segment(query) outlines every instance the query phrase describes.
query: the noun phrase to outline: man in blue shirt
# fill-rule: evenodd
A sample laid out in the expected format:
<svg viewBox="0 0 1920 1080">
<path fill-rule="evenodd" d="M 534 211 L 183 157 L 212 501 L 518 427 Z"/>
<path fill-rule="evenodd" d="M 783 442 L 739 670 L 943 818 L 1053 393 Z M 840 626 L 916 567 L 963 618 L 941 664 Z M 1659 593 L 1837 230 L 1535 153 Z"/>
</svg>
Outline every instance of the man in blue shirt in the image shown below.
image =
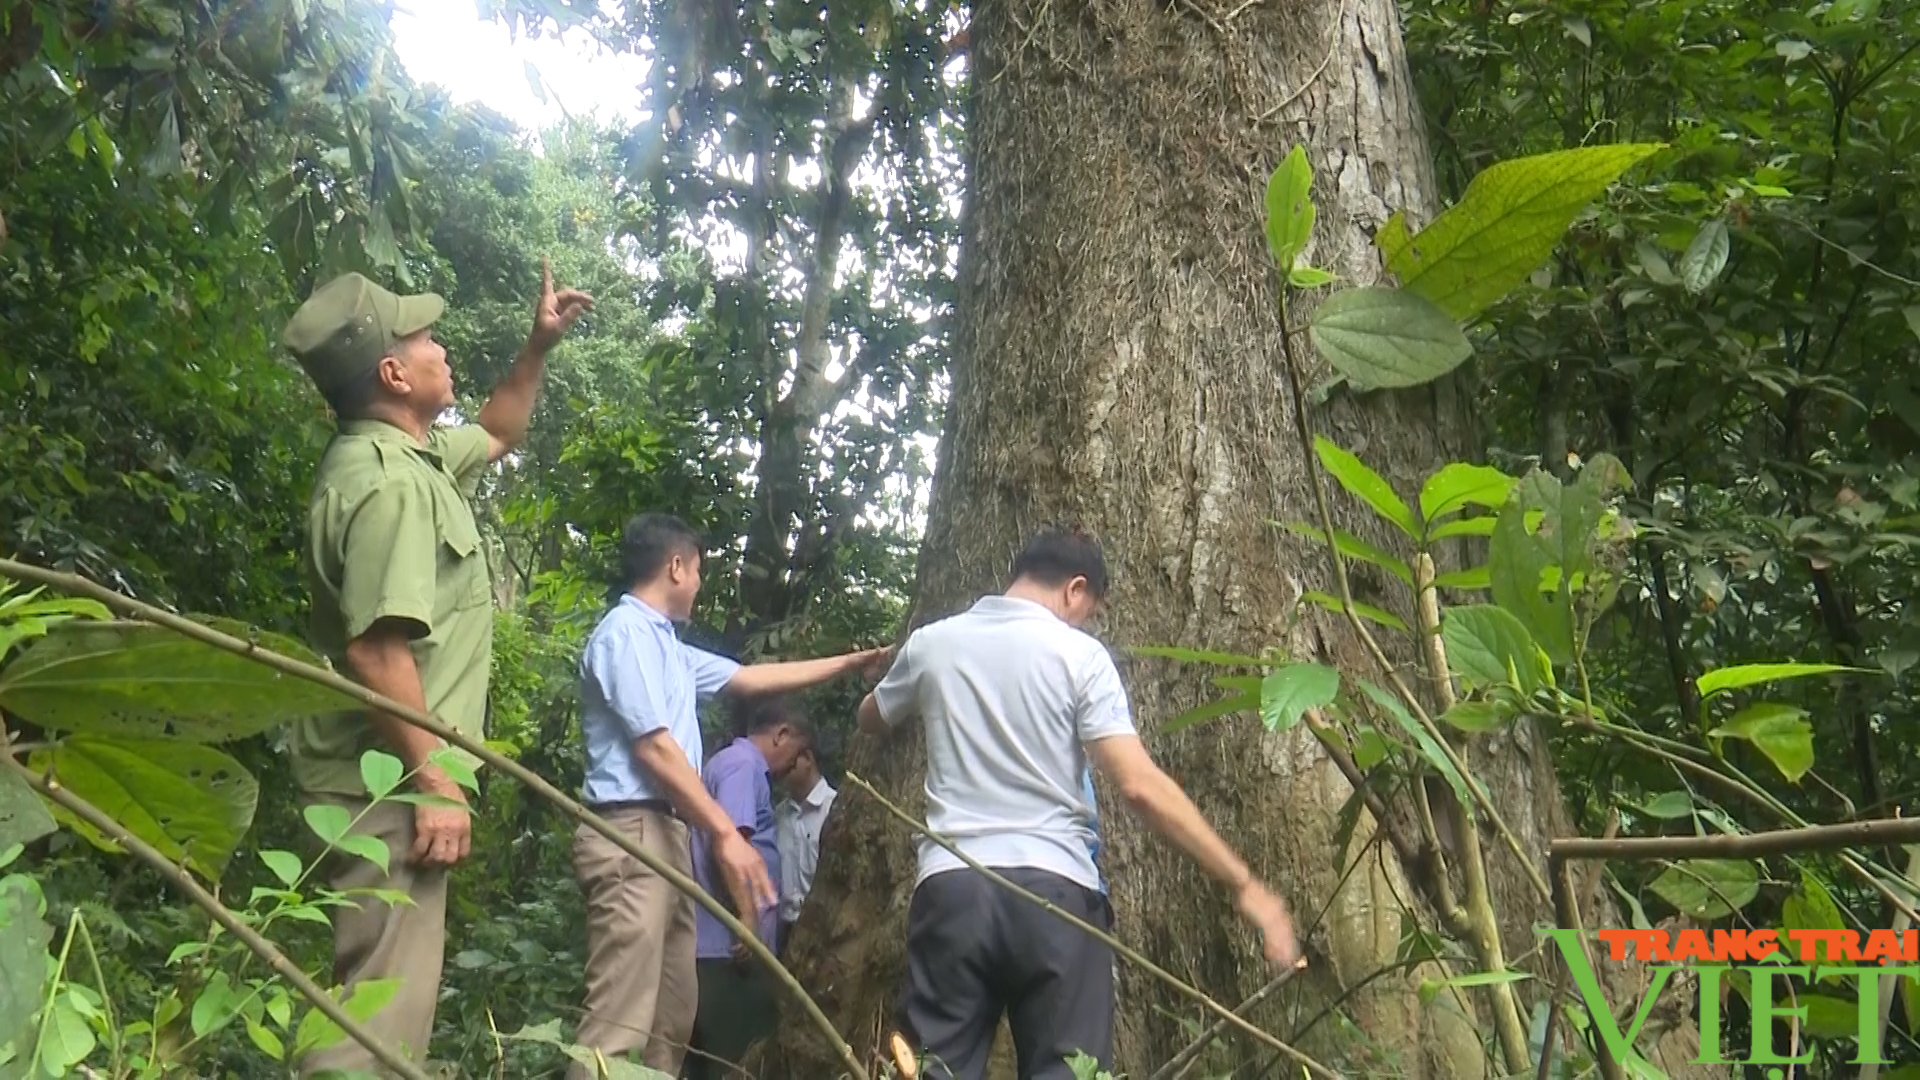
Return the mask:
<svg viewBox="0 0 1920 1080">
<path fill-rule="evenodd" d="M 777 1016 L 776 988 L 765 969 L 751 958 L 736 937 L 703 907 L 696 910 L 696 947 L 699 1002 L 691 1045 L 682 1076 L 688 1080 L 705 1080 L 733 1075 L 750 1046 L 771 1032 Z M 813 741 L 811 725 L 781 696 L 742 703 L 745 716 L 736 729 L 747 731 L 706 761 L 705 788 L 760 855 L 772 880 L 780 880 L 781 867 L 772 784 L 784 779 Z M 706 849 L 712 839 L 696 831 L 692 853 L 696 879 L 713 897 L 725 897 Z M 773 944 L 778 931 L 778 908 L 761 910 L 757 922 L 749 919 L 762 943 Z"/>
<path fill-rule="evenodd" d="M 674 625 L 690 618 L 700 585 L 702 543 L 692 528 L 668 514 L 643 514 L 628 522 L 621 541 L 621 579 L 628 587 L 595 628 L 580 660 L 581 721 L 587 757 L 582 801 L 635 843 L 683 873 L 692 874 L 689 824 L 711 837 L 710 856 L 733 909 L 752 921 L 778 901 L 766 863 L 701 781 L 704 752 L 697 708 L 722 692 L 746 697 L 795 691 L 865 669 L 875 676 L 891 650 L 877 649 L 814 660 L 745 666 L 681 642 Z M 586 1008 L 574 1040 L 611 1058 L 641 1048 L 643 1064 L 671 1075 L 679 1070 L 693 1027 L 697 1002 L 695 904 L 681 892 L 592 829 L 582 826 L 573 837 L 573 864 L 587 904 Z M 591 1080 L 592 1070 L 576 1063 L 569 1078 Z"/>
</svg>

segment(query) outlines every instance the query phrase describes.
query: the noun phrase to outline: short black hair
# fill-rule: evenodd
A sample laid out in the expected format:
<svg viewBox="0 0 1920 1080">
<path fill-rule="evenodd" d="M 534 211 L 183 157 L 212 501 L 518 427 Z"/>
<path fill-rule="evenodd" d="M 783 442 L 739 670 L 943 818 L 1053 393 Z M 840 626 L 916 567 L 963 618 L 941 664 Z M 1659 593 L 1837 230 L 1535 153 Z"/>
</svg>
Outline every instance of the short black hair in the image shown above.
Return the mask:
<svg viewBox="0 0 1920 1080">
<path fill-rule="evenodd" d="M 1104 556 L 1098 541 L 1078 529 L 1050 528 L 1034 535 L 1014 559 L 1011 570 L 1012 580 L 1028 579 L 1048 587 L 1064 585 L 1075 577 L 1085 577 L 1090 591 L 1097 600 L 1107 595 L 1110 583 Z"/>
<path fill-rule="evenodd" d="M 677 517 L 666 513 L 650 512 L 632 517 L 624 526 L 620 547 L 620 563 L 621 583 L 628 589 L 650 582 L 658 576 L 674 554 L 700 553 L 702 549 L 701 537 L 692 527 Z"/>
<path fill-rule="evenodd" d="M 773 694 L 735 700 L 733 704 L 735 730 L 742 734 L 756 734 L 771 731 L 783 725 L 789 727 L 810 747 L 815 743 L 815 729 L 805 713 L 787 694 Z"/>
</svg>

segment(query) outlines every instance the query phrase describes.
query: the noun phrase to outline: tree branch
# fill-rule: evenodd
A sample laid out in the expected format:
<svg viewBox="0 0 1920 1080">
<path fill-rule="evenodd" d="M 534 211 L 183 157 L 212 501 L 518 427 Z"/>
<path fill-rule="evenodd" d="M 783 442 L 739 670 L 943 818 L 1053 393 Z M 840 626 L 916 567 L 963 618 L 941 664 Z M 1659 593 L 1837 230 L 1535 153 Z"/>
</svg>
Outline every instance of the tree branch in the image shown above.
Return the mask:
<svg viewBox="0 0 1920 1080">
<path fill-rule="evenodd" d="M 1224 1033 L 1229 1024 L 1226 1020 L 1217 1020 L 1186 1047 L 1152 1074 L 1148 1080 L 1176 1080 L 1185 1075 L 1189 1067 L 1212 1042 Z M 1299 969 L 1291 969 L 1278 975 L 1252 994 L 1233 1010 L 1235 1014 L 1246 1014 L 1292 979 Z"/>
<path fill-rule="evenodd" d="M 425 1071 L 383 1043 L 348 1013 L 345 1008 L 291 961 L 277 947 L 237 917 L 178 865 L 130 832 L 115 819 L 62 786 L 50 776 L 40 775 L 8 755 L 0 755 L 0 761 L 43 795 L 86 822 L 158 872 L 232 934 L 354 1040 L 366 1048 L 378 1061 L 408 1080 L 428 1080 Z"/>
<path fill-rule="evenodd" d="M 474 755 L 529 788 L 574 821 L 588 826 L 692 899 L 721 922 L 774 976 L 822 1033 L 855 1078 L 868 1076 L 858 1057 L 806 991 L 757 936 L 699 884 L 644 848 L 532 771 L 431 716 L 368 689 L 340 675 L 276 653 L 191 620 L 122 595 L 85 578 L 0 558 L 0 574 L 91 597 L 115 610 L 352 697 L 368 707 L 396 717 Z"/>
<path fill-rule="evenodd" d="M 1548 844 L 1551 860 L 1710 858 L 1756 858 L 1782 854 L 1829 851 L 1894 844 L 1901 845 L 1920 842 L 1920 819 L 1899 818 L 1805 827 L 1739 835 L 1603 839 L 1582 838 L 1556 839 Z"/>
<path fill-rule="evenodd" d="M 1314 1059 L 1240 1017 L 1203 992 L 1179 979 L 1109 934 L 1068 913 L 1046 900 L 1008 880 L 964 853 L 949 839 L 934 832 L 890 801 L 862 777 L 850 771 L 845 774 L 846 783 L 863 791 L 891 815 L 992 881 L 1107 945 L 1118 955 L 1214 1013 L 1223 1021 L 1293 1061 L 1310 1073 L 1336 1080 L 1338 1075 Z"/>
</svg>

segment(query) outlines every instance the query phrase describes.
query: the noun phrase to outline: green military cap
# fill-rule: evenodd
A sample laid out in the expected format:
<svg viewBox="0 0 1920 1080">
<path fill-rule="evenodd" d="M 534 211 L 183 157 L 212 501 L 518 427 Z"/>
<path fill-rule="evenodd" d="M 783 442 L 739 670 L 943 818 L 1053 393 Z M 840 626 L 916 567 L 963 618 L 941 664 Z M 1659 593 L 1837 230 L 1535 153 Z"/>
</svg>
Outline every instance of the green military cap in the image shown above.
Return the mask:
<svg viewBox="0 0 1920 1080">
<path fill-rule="evenodd" d="M 431 326 L 444 311 L 444 299 L 433 292 L 400 297 L 356 272 L 337 277 L 315 291 L 291 318 L 281 339 L 323 393 L 340 389 L 390 355 L 396 341 Z"/>
</svg>

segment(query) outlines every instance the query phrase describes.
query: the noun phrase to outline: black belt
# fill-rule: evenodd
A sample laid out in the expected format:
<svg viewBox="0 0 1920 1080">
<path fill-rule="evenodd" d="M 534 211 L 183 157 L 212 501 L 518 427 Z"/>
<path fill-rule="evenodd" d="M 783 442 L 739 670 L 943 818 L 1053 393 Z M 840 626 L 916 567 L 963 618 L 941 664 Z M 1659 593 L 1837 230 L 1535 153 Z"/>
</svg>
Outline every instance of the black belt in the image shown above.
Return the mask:
<svg viewBox="0 0 1920 1080">
<path fill-rule="evenodd" d="M 679 819 L 679 813 L 667 799 L 639 799 L 587 804 L 587 809 L 598 815 L 635 809 L 651 811 Z"/>
</svg>

